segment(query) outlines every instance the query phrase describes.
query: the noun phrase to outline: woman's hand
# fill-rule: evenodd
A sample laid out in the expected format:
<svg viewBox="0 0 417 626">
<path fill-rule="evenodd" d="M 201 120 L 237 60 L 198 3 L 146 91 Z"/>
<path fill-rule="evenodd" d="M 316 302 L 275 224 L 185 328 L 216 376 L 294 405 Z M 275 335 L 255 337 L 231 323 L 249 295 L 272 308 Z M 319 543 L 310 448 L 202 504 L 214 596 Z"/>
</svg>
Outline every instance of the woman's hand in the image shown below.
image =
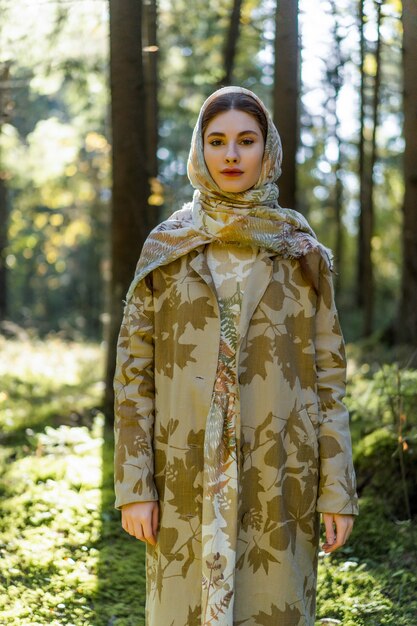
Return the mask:
<svg viewBox="0 0 417 626">
<path fill-rule="evenodd" d="M 352 515 L 336 514 L 332 513 L 323 513 L 323 521 L 325 526 L 326 540 L 322 547 L 324 552 L 328 554 L 336 550 L 345 544 L 352 531 L 354 520 L 354 516 Z"/>
<path fill-rule="evenodd" d="M 147 501 L 143 502 L 138 502 L 127 504 L 122 507 L 122 526 L 124 530 L 141 541 L 147 542 L 152 545 L 156 545 L 156 536 L 159 518 L 159 508 L 158 501 Z"/>
</svg>

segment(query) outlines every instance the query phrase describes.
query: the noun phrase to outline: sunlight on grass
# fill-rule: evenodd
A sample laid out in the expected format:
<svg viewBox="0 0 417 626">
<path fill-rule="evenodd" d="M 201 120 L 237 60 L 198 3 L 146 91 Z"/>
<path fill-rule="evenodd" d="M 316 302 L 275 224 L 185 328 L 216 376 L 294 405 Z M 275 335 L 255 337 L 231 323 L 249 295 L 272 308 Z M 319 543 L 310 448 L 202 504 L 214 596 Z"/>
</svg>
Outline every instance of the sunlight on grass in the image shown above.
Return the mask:
<svg viewBox="0 0 417 626">
<path fill-rule="evenodd" d="M 109 626 L 142 626 L 144 622 L 144 546 L 122 531 L 119 512 L 114 509 L 113 476 L 113 434 L 104 427 L 104 418 L 99 408 L 102 395 L 103 349 L 96 345 L 65 343 L 55 338 L 39 341 L 6 341 L 0 337 L 1 364 L 0 421 L 0 585 L 0 625 L 11 626 Z"/>
<path fill-rule="evenodd" d="M 344 560 L 339 559 L 335 560 L 330 558 L 322 553 L 319 563 L 318 604 L 318 612 L 321 618 L 316 624 L 342 624 L 346 626 L 353 626 L 384 623 L 379 621 L 378 616 L 391 614 L 392 602 L 383 594 L 379 580 L 370 572 L 366 562 L 360 563 L 358 558 L 352 556 Z M 348 553 L 353 550 L 347 546 L 344 551 Z"/>
<path fill-rule="evenodd" d="M 63 343 L 57 340 L 31 343 L 1 340 L 1 357 L 2 388 L 0 422 L 3 427 L 3 445 L 0 455 L 1 477 L 0 487 L 2 498 L 0 524 L 0 576 L 7 590 L 6 595 L 0 593 L 0 623 L 13 625 L 58 624 L 79 624 L 94 623 L 91 594 L 96 591 L 99 553 L 95 546 L 101 535 L 101 507 L 103 416 L 95 407 L 102 388 L 100 380 L 102 356 L 99 347 Z M 89 425 L 69 426 L 62 423 L 73 411 Z M 44 424 L 45 420 L 56 423 L 56 427 Z"/>
<path fill-rule="evenodd" d="M 32 342 L 6 341 L 0 338 L 1 359 L 0 424 L 0 602 L 0 624 L 6 626 L 144 626 L 144 546 L 121 529 L 119 512 L 114 510 L 113 475 L 113 435 L 105 428 L 100 406 L 102 391 L 103 351 L 99 346 L 63 342 L 55 338 Z M 320 555 L 319 570 L 317 625 L 338 624 L 345 626 L 410 626 L 417 612 L 416 571 L 417 525 L 399 517 L 400 507 L 391 512 L 387 508 L 388 476 L 382 500 L 370 486 L 362 491 L 361 512 L 348 546 L 330 557 Z M 363 449 L 367 433 L 383 426 L 393 429 L 385 412 L 388 388 L 381 383 L 379 370 L 356 361 L 352 363 L 348 403 L 353 419 L 354 447 L 360 454 L 362 464 L 373 457 Z M 410 429 L 414 428 L 416 371 L 403 372 L 404 409 L 410 417 Z M 374 465 L 364 465 L 365 476 L 373 476 Z M 390 472 L 398 471 L 395 458 Z M 412 469 L 410 453 L 406 460 Z"/>
<path fill-rule="evenodd" d="M 29 437 L 33 428 L 49 425 L 53 426 L 65 423 L 71 426 L 79 424 L 82 412 L 89 406 L 100 403 L 104 388 L 102 380 L 103 372 L 104 349 L 95 344 L 65 343 L 57 338 L 29 341 L 6 340 L 0 336 L 0 377 L 2 382 L 0 397 L 0 423 L 4 433 L 16 431 L 25 427 Z"/>
<path fill-rule="evenodd" d="M 103 372 L 103 360 L 104 350 L 96 344 L 80 343 L 65 343 L 57 338 L 49 338 L 43 341 L 39 340 L 24 341 L 8 340 L 0 336 L 0 376 L 7 375 L 19 376 L 23 385 L 28 381 L 47 382 L 55 382 L 56 386 L 69 385 L 76 385 L 83 382 L 85 375 L 89 381 L 101 379 Z"/>
<path fill-rule="evenodd" d="M 102 416 L 96 415 L 91 433 L 84 427 L 49 429 L 47 433 L 41 433 L 32 452 L 9 463 L 2 479 L 2 488 L 5 496 L 1 511 L 0 532 L 2 552 L 2 577 L 6 583 L 8 597 L 0 608 L 0 624 L 38 623 L 77 624 L 77 611 L 85 619 L 92 615 L 92 606 L 86 599 L 97 587 L 98 550 L 94 548 L 101 534 L 101 502 L 100 493 L 102 466 L 101 444 Z"/>
</svg>

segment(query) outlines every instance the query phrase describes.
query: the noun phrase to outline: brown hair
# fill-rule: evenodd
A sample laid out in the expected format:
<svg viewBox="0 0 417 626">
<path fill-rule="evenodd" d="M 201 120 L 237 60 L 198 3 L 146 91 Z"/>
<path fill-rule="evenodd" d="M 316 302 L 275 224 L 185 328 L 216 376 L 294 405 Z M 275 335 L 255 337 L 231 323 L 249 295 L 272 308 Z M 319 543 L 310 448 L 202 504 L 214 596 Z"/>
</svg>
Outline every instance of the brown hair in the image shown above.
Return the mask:
<svg viewBox="0 0 417 626">
<path fill-rule="evenodd" d="M 204 112 L 202 120 L 202 134 L 203 138 L 207 127 L 211 120 L 219 114 L 233 109 L 245 112 L 253 116 L 257 122 L 261 130 L 263 136 L 264 142 L 266 142 L 267 130 L 268 126 L 266 117 L 264 112 L 256 100 L 248 95 L 240 93 L 227 93 L 216 98 L 208 104 Z"/>
</svg>

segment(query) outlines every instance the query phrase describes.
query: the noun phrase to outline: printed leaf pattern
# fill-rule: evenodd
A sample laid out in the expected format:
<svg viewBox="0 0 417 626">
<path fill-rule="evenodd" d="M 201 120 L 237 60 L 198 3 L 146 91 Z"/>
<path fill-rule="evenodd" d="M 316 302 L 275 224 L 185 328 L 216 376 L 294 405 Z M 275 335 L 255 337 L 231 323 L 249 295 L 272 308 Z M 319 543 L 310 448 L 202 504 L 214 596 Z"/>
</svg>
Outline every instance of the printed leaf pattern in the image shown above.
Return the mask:
<svg viewBox="0 0 417 626">
<path fill-rule="evenodd" d="M 300 622 L 302 616 L 299 610 L 296 606 L 291 607 L 287 602 L 284 610 L 280 610 L 273 604 L 271 608 L 273 613 L 269 614 L 262 611 L 259 612 L 255 619 L 255 624 L 262 626 L 276 626 L 281 624 L 287 626 L 298 626 L 303 622 Z"/>
<path fill-rule="evenodd" d="M 314 626 L 319 511 L 357 513 L 357 498 L 345 409 L 341 401 L 345 370 L 345 353 L 334 304 L 330 272 L 325 260 L 317 254 L 307 261 L 307 273 L 297 260 L 263 256 L 262 266 L 272 265 L 272 279 L 260 285 L 252 279 L 253 249 L 240 248 L 233 256 L 213 249 L 210 261 L 208 249 L 203 247 L 157 270 L 137 284 L 125 312 L 119 338 L 115 386 L 115 474 L 116 504 L 159 499 L 160 519 L 156 546 L 147 546 L 147 626 L 277 626 Z M 244 337 L 239 337 L 239 317 L 255 293 L 260 294 Z M 281 586 L 284 579 L 293 584 Z"/>
</svg>

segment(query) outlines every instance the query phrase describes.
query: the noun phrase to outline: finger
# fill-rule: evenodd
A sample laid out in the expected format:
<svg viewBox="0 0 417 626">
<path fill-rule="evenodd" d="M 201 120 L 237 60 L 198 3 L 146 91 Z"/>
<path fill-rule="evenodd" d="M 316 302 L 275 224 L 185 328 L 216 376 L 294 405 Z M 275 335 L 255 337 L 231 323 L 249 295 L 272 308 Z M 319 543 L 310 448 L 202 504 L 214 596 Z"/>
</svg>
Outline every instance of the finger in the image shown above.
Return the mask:
<svg viewBox="0 0 417 626">
<path fill-rule="evenodd" d="M 337 531 L 336 536 L 336 540 L 331 545 L 330 543 L 324 544 L 323 548 L 326 553 L 330 553 L 335 551 L 341 547 L 345 544 L 352 530 L 353 526 L 353 520 L 349 518 L 345 517 L 336 517 L 336 527 Z"/>
<path fill-rule="evenodd" d="M 123 530 L 128 533 L 130 534 L 129 525 L 129 516 L 125 513 L 127 512 L 122 511 L 122 517 L 121 521 Z"/>
<path fill-rule="evenodd" d="M 323 519 L 325 527 L 326 543 L 325 545 L 332 545 L 335 543 L 336 539 L 336 535 L 334 527 L 334 519 L 332 515 L 326 514 L 323 517 Z"/>
<path fill-rule="evenodd" d="M 335 522 L 336 520 L 337 536 L 344 542 L 346 542 L 348 538 L 351 533 L 353 526 L 353 518 L 344 514 L 343 516 L 336 516 Z"/>
<path fill-rule="evenodd" d="M 349 518 L 344 518 L 342 528 L 340 532 L 341 534 L 341 538 L 343 541 L 343 543 L 346 543 L 353 529 L 353 519 Z M 338 531 L 338 536 L 339 534 L 339 529 Z"/>
<path fill-rule="evenodd" d="M 326 554 L 329 554 L 334 552 L 344 545 L 343 543 L 337 540 L 331 545 L 327 544 L 325 544 L 323 545 L 323 549 Z"/>
<path fill-rule="evenodd" d="M 150 516 L 143 520 L 142 519 L 142 524 L 144 540 L 148 542 L 152 545 L 156 545 L 156 541 L 153 533 L 152 526 L 152 519 L 151 514 Z"/>
<path fill-rule="evenodd" d="M 122 525 L 125 531 L 132 536 L 133 536 L 140 540 L 144 540 L 143 537 L 142 527 L 139 521 L 136 520 L 130 515 L 125 514 L 122 519 Z"/>
<path fill-rule="evenodd" d="M 159 508 L 158 503 L 155 503 L 155 505 L 152 512 L 152 530 L 154 537 L 156 537 L 158 528 L 159 518 Z"/>
<path fill-rule="evenodd" d="M 135 524 L 135 529 L 133 533 L 132 533 L 135 538 L 141 541 L 146 541 L 145 536 L 145 534 L 142 526 L 140 523 L 136 523 L 138 524 Z"/>
<path fill-rule="evenodd" d="M 130 518 L 128 518 L 126 531 L 131 535 L 134 536 L 136 535 L 134 521 Z"/>
<path fill-rule="evenodd" d="M 122 527 L 127 533 L 127 524 L 125 518 L 125 517 L 122 512 L 121 523 Z"/>
<path fill-rule="evenodd" d="M 348 532 L 348 527 L 345 525 L 338 525 L 337 528 L 337 543 L 339 543 L 343 546 L 345 544 L 349 535 Z"/>
</svg>

